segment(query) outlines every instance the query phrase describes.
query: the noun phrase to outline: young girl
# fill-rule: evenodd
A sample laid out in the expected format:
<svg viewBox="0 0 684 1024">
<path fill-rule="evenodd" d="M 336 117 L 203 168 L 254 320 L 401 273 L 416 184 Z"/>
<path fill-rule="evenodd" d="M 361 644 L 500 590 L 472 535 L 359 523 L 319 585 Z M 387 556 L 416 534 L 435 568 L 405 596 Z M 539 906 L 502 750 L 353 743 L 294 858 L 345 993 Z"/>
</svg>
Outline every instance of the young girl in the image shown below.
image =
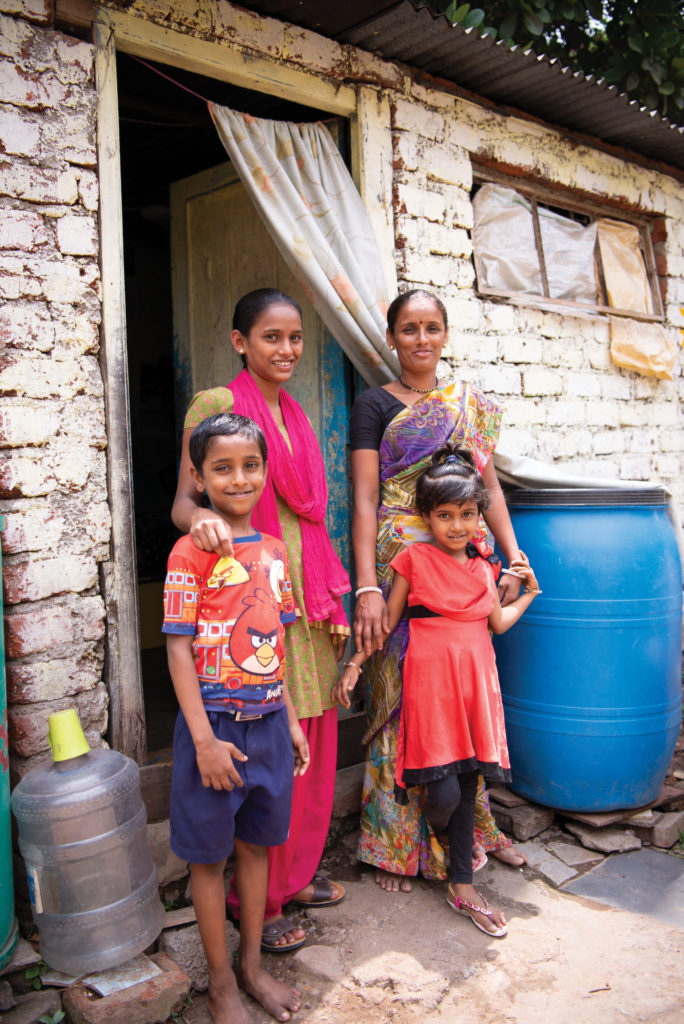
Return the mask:
<svg viewBox="0 0 684 1024">
<path fill-rule="evenodd" d="M 498 570 L 487 558 L 491 551 L 484 543 L 473 544 L 481 514 L 488 508 L 489 496 L 469 451 L 445 448 L 434 454 L 431 466 L 417 479 L 416 506 L 433 532 L 434 543 L 413 543 L 390 562 L 396 574 L 388 601 L 389 629 L 393 631 L 408 599 L 410 623 L 403 678 L 403 693 L 394 794 L 399 804 L 406 800 L 406 787 L 423 784 L 427 786 L 426 814 L 437 836 L 447 837 L 450 857 L 448 903 L 454 910 L 468 915 L 479 929 L 497 938 L 507 933 L 504 916 L 490 907 L 485 898 L 472 887 L 472 836 L 478 772 L 491 781 L 511 781 L 499 684 L 488 627 L 500 634 L 512 626 L 540 591 L 534 574 L 524 553 L 510 565 L 525 583 L 524 593 L 505 607 L 500 606 L 495 580 Z M 349 706 L 349 694 L 357 682 L 366 654 L 354 653 L 332 694 L 344 706 Z"/>
</svg>

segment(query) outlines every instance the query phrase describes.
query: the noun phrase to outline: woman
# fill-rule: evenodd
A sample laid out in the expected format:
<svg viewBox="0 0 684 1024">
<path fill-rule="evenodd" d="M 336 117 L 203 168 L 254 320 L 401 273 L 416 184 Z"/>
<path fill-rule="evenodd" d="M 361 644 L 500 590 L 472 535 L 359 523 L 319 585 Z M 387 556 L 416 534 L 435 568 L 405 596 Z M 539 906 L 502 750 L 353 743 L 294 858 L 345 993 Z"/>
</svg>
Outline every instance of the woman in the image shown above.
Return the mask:
<svg viewBox="0 0 684 1024">
<path fill-rule="evenodd" d="M 295 778 L 289 840 L 283 845 L 269 850 L 269 883 L 261 948 L 276 952 L 292 950 L 302 945 L 306 934 L 281 912 L 284 904 L 292 900 L 302 907 L 331 906 L 344 898 L 344 887 L 316 874 L 330 822 L 336 765 L 337 719 L 330 692 L 350 632 L 340 597 L 350 589 L 348 577 L 334 552 L 324 523 L 327 495 L 323 462 L 317 441 L 303 409 L 281 387 L 290 379 L 303 351 L 301 312 L 295 301 L 276 289 L 259 289 L 242 296 L 235 309 L 231 342 L 246 367 L 228 386 L 201 392 L 195 396 L 186 415 L 178 487 L 171 515 L 176 526 L 190 535 L 199 548 L 225 557 L 233 553 L 229 526 L 210 509 L 200 507 L 190 470 L 189 436 L 203 418 L 219 412 L 236 412 L 254 419 L 264 430 L 268 446 L 268 482 L 251 521 L 261 530 L 285 540 L 298 618 L 286 631 L 285 647 L 290 694 L 310 748 L 311 763 L 305 775 Z M 233 882 L 228 900 L 229 911 L 237 922 L 239 907 Z"/>
<path fill-rule="evenodd" d="M 386 599 L 391 583 L 390 561 L 408 544 L 431 538 L 415 508 L 415 482 L 435 450 L 450 442 L 470 449 L 492 500 L 485 520 L 508 562 L 520 555 L 506 505 L 491 459 L 498 438 L 501 410 L 464 382 L 439 383 L 436 369 L 448 335 L 447 313 L 441 301 L 427 291 L 415 290 L 400 295 L 388 308 L 388 347 L 396 351 L 402 371 L 397 381 L 370 389 L 359 395 L 351 416 L 352 476 L 354 495 L 353 540 L 358 585 L 354 633 L 358 650 L 376 654 L 366 665 L 367 754 L 362 805 L 359 859 L 376 867 L 376 882 L 388 891 L 411 891 L 410 877 L 420 872 L 427 878 L 446 878 L 444 851 L 427 824 L 422 809 L 424 795 L 419 787 L 411 792 L 408 807 L 398 807 L 392 795 L 401 698 L 401 658 L 407 642 L 408 620 L 404 617 L 388 640 Z M 511 850 L 491 818 L 482 788 L 477 797 L 475 868 L 485 863 L 480 845 L 512 864 L 524 864 L 525 858 Z M 520 583 L 507 575 L 499 588 L 504 602 L 518 595 Z"/>
</svg>

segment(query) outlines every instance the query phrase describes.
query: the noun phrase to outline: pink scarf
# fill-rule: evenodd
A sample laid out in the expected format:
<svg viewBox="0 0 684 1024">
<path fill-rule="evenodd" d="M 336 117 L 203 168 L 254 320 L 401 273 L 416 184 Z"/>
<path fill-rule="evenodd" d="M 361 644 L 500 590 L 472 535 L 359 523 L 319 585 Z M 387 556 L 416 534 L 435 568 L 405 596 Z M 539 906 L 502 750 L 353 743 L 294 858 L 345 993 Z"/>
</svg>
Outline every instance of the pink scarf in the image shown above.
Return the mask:
<svg viewBox="0 0 684 1024">
<path fill-rule="evenodd" d="M 323 461 L 317 439 L 301 406 L 284 390 L 280 390 L 279 400 L 291 446 L 291 452 L 258 387 L 247 371 L 243 369 L 228 387 L 233 396 L 233 412 L 252 418 L 264 431 L 268 449 L 268 473 L 265 489 L 253 513 L 252 522 L 257 529 L 282 539 L 282 530 L 278 515 L 275 492 L 279 494 L 299 519 L 302 538 L 303 584 L 307 619 L 312 622 L 326 620 L 335 625 L 347 625 L 347 619 L 339 596 L 350 591 L 350 581 L 333 548 L 325 524 L 327 489 Z"/>
</svg>

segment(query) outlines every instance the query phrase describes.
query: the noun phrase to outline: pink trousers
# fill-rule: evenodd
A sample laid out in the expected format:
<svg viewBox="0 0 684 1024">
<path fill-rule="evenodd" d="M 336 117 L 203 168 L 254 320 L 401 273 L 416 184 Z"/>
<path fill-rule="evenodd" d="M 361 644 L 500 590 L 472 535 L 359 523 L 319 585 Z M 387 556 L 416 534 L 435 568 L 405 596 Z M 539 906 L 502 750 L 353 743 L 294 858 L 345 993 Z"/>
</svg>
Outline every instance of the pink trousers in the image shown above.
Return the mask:
<svg viewBox="0 0 684 1024">
<path fill-rule="evenodd" d="M 269 872 L 265 919 L 281 914 L 283 905 L 312 881 L 321 858 L 330 823 L 334 791 L 337 750 L 337 708 L 332 708 L 317 717 L 300 719 L 300 724 L 309 744 L 310 764 L 306 774 L 294 778 L 289 836 L 283 845 L 268 848 Z M 239 918 L 239 904 L 233 875 L 227 904 L 235 917 Z"/>
</svg>

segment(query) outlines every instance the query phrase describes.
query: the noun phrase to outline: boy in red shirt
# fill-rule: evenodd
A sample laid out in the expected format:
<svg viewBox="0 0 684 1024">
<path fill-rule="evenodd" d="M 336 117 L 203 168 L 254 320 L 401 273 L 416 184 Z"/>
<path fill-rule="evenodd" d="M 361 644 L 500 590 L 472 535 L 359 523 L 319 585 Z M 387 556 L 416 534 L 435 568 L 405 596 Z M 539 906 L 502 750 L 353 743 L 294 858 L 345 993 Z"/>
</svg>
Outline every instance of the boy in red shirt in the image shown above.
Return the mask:
<svg viewBox="0 0 684 1024">
<path fill-rule="evenodd" d="M 239 1024 L 247 1020 L 228 959 L 225 938 L 225 898 L 223 874 L 227 857 L 235 849 L 237 884 L 241 909 L 239 972 L 241 986 L 278 1020 L 286 1020 L 302 1003 L 297 991 L 271 977 L 262 966 L 260 948 L 267 887 L 267 847 L 282 844 L 288 835 L 293 775 L 305 773 L 309 760 L 308 746 L 291 703 L 284 677 L 284 625 L 295 617 L 284 542 L 253 530 L 249 518 L 265 487 L 267 454 L 263 432 L 253 421 L 238 415 L 221 414 L 204 419 L 190 437 L 190 452 L 197 489 L 208 494 L 213 509 L 230 525 L 234 538 L 234 557 L 224 558 L 198 549 L 188 535 L 178 540 L 169 557 L 164 598 L 169 667 L 180 709 L 174 733 L 174 761 L 171 800 L 171 847 L 178 856 L 190 862 L 192 895 L 209 969 L 208 1005 L 217 1024 Z"/>
</svg>

